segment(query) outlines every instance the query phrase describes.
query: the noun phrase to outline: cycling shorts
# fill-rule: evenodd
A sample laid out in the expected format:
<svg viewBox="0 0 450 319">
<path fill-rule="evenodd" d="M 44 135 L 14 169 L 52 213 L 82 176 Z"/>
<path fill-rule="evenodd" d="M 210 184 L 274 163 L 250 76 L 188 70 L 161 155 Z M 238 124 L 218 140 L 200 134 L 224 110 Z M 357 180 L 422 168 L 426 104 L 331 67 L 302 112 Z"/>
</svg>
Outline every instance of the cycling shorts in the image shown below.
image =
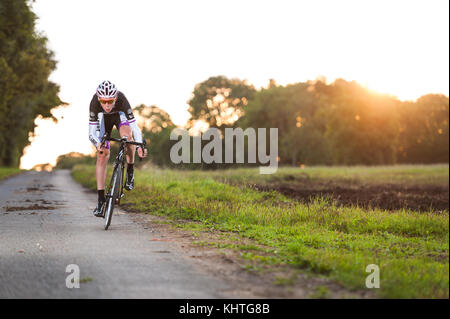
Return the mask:
<svg viewBox="0 0 450 319">
<path fill-rule="evenodd" d="M 103 114 L 103 116 L 100 116 L 99 120 L 99 124 L 100 128 L 99 137 L 101 138 L 104 134 L 106 132 L 109 139 L 111 136 L 111 132 L 114 126 L 119 130 L 121 126 L 130 126 L 130 125 L 124 113 L 122 112 L 117 112 L 119 113 L 109 114 Z M 108 150 L 110 148 L 110 144 L 108 140 L 105 144 L 105 146 Z"/>
</svg>

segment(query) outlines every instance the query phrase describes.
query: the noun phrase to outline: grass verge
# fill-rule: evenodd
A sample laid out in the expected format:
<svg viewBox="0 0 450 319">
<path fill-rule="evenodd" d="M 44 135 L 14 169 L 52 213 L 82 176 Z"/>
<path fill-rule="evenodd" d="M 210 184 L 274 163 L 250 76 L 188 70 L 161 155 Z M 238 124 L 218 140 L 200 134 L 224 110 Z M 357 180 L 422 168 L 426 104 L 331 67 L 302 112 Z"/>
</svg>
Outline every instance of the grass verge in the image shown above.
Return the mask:
<svg viewBox="0 0 450 319">
<path fill-rule="evenodd" d="M 4 179 L 11 176 L 19 174 L 22 171 L 18 168 L 2 167 L 0 167 L 0 180 Z"/>
<path fill-rule="evenodd" d="M 183 171 L 183 174 L 198 178 L 211 178 L 218 181 L 236 185 L 250 185 L 254 184 L 263 185 L 272 185 L 276 183 L 308 182 L 313 183 L 327 182 L 331 181 L 335 184 L 341 185 L 362 184 L 392 184 L 415 185 L 419 184 L 424 185 L 448 185 L 449 175 L 449 164 L 419 165 L 405 165 L 381 166 L 316 166 L 300 168 L 290 167 L 282 167 L 274 174 L 259 174 L 259 168 L 245 168 L 227 169 L 211 171 L 191 170 Z"/>
<path fill-rule="evenodd" d="M 371 264 L 378 264 L 380 271 L 380 288 L 376 290 L 377 296 L 385 298 L 449 298 L 449 218 L 448 211 L 438 214 L 431 212 L 418 213 L 407 210 L 387 211 L 375 209 L 368 210 L 355 207 L 337 207 L 334 203 L 319 197 L 308 205 L 295 202 L 276 192 L 260 192 L 219 182 L 204 174 L 170 170 L 137 170 L 136 175 L 136 188 L 125 197 L 125 202 L 135 211 L 168 217 L 185 225 L 187 221 L 192 221 L 202 230 L 226 232 L 255 242 L 268 248 L 263 254 L 256 250 L 241 254 L 245 258 L 269 265 L 285 265 L 304 271 L 325 276 L 350 289 L 365 289 L 366 267 Z M 73 177 L 85 186 L 95 189 L 95 166 L 75 166 L 72 171 Z"/>
</svg>

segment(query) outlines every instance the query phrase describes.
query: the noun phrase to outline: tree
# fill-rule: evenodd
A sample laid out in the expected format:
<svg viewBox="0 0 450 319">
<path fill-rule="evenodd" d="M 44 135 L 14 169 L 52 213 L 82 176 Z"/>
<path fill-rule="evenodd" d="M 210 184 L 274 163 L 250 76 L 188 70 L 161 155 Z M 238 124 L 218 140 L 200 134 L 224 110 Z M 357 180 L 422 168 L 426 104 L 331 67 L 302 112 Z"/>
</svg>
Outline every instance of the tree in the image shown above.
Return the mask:
<svg viewBox="0 0 450 319">
<path fill-rule="evenodd" d="M 403 103 L 399 109 L 399 113 L 401 116 L 401 122 L 399 130 L 400 136 L 400 142 L 398 151 L 400 161 L 404 163 L 441 163 L 449 161 L 449 98 L 441 94 L 429 94 L 419 98 L 415 103 L 409 102 Z"/>
<path fill-rule="evenodd" d="M 279 155 L 281 164 L 290 164 L 295 166 L 299 163 L 306 164 L 324 164 L 328 163 L 328 152 L 327 143 L 323 136 L 326 128 L 325 119 L 321 111 L 322 105 L 319 97 L 311 90 L 312 82 L 300 83 L 289 85 L 285 87 L 281 86 L 276 86 L 272 80 L 269 88 L 258 91 L 247 107 L 245 116 L 238 123 L 238 125 L 256 128 L 261 127 L 272 128 L 278 128 L 279 144 Z"/>
<path fill-rule="evenodd" d="M 398 135 L 398 119 L 396 109 L 400 102 L 391 96 L 373 93 L 362 87 L 354 81 L 349 82 L 339 79 L 330 85 L 326 95 L 329 107 L 326 137 L 329 141 L 334 163 L 346 165 L 363 164 L 369 165 L 380 164 L 392 164 L 396 162 Z"/>
<path fill-rule="evenodd" d="M 18 166 L 23 149 L 29 142 L 29 136 L 34 130 L 34 121 L 37 116 L 52 117 L 50 110 L 54 107 L 64 103 L 58 98 L 59 86 L 47 80 L 49 75 L 56 67 L 56 62 L 53 57 L 53 53 L 46 46 L 47 39 L 43 36 L 36 33 L 35 28 L 36 15 L 29 9 L 29 2 L 24 0 L 1 0 L 0 5 L 0 113 L 5 120 L 0 127 L 0 165 L 11 166 Z"/>
<path fill-rule="evenodd" d="M 189 121 L 188 126 L 192 127 L 195 121 L 200 120 L 206 122 L 211 127 L 218 128 L 224 131 L 225 127 L 232 127 L 234 122 L 236 122 L 244 113 L 249 100 L 252 99 L 256 91 L 253 86 L 244 81 L 237 79 L 229 79 L 224 76 L 215 76 L 210 78 L 203 82 L 196 85 L 191 97 L 188 102 L 189 106 L 188 110 L 191 114 L 191 118 Z"/>
<path fill-rule="evenodd" d="M 146 106 L 142 104 L 132 110 L 137 117 L 138 126 L 142 128 L 143 137 L 149 142 L 148 147 L 149 157 L 152 162 L 160 166 L 171 166 L 170 153 L 170 149 L 173 143 L 170 139 L 170 133 L 176 126 L 172 121 L 169 114 L 157 106 Z"/>
</svg>

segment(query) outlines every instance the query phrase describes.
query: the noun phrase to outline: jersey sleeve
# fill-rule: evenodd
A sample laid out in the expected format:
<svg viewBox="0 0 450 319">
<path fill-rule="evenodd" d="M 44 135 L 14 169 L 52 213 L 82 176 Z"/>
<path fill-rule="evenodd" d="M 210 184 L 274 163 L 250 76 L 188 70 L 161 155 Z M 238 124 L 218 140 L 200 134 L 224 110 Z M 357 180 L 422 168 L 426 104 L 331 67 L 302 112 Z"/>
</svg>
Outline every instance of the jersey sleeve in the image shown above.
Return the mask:
<svg viewBox="0 0 450 319">
<path fill-rule="evenodd" d="M 119 102 L 121 106 L 121 110 L 125 115 L 128 121 L 129 122 L 133 120 L 135 120 L 135 118 L 133 114 L 131 106 L 128 100 L 122 92 L 119 92 L 118 96 Z"/>
<path fill-rule="evenodd" d="M 89 118 L 89 122 L 98 122 L 98 105 L 99 103 L 95 94 L 94 95 L 91 100 L 90 104 L 89 113 L 90 111 Z"/>
<path fill-rule="evenodd" d="M 119 92 L 118 100 L 119 99 L 121 103 L 121 109 L 122 111 L 125 115 L 132 130 L 133 136 L 135 141 L 141 144 L 143 140 L 141 131 L 137 125 L 136 120 L 133 114 L 132 109 L 129 102 L 125 96 L 122 92 Z"/>
<path fill-rule="evenodd" d="M 97 107 L 98 99 L 97 101 L 96 95 L 94 95 L 91 101 L 89 111 L 89 139 L 94 146 L 96 146 L 100 141 L 99 137 L 97 135 L 97 128 L 99 123 Z"/>
<path fill-rule="evenodd" d="M 133 135 L 135 141 L 139 143 L 142 143 L 143 141 L 142 134 L 138 126 L 137 125 L 136 120 L 131 121 L 133 122 L 129 122 Z"/>
</svg>

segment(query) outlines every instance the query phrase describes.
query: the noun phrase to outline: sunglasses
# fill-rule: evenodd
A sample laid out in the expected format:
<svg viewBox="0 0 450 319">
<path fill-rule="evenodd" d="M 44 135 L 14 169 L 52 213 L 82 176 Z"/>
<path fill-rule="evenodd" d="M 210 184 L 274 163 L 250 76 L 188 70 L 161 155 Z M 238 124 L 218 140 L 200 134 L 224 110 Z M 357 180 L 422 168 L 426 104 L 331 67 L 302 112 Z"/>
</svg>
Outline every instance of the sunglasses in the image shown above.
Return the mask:
<svg viewBox="0 0 450 319">
<path fill-rule="evenodd" d="M 99 99 L 99 102 L 102 104 L 114 104 L 115 100 L 116 99 L 110 99 L 106 100 L 102 99 Z"/>
</svg>

